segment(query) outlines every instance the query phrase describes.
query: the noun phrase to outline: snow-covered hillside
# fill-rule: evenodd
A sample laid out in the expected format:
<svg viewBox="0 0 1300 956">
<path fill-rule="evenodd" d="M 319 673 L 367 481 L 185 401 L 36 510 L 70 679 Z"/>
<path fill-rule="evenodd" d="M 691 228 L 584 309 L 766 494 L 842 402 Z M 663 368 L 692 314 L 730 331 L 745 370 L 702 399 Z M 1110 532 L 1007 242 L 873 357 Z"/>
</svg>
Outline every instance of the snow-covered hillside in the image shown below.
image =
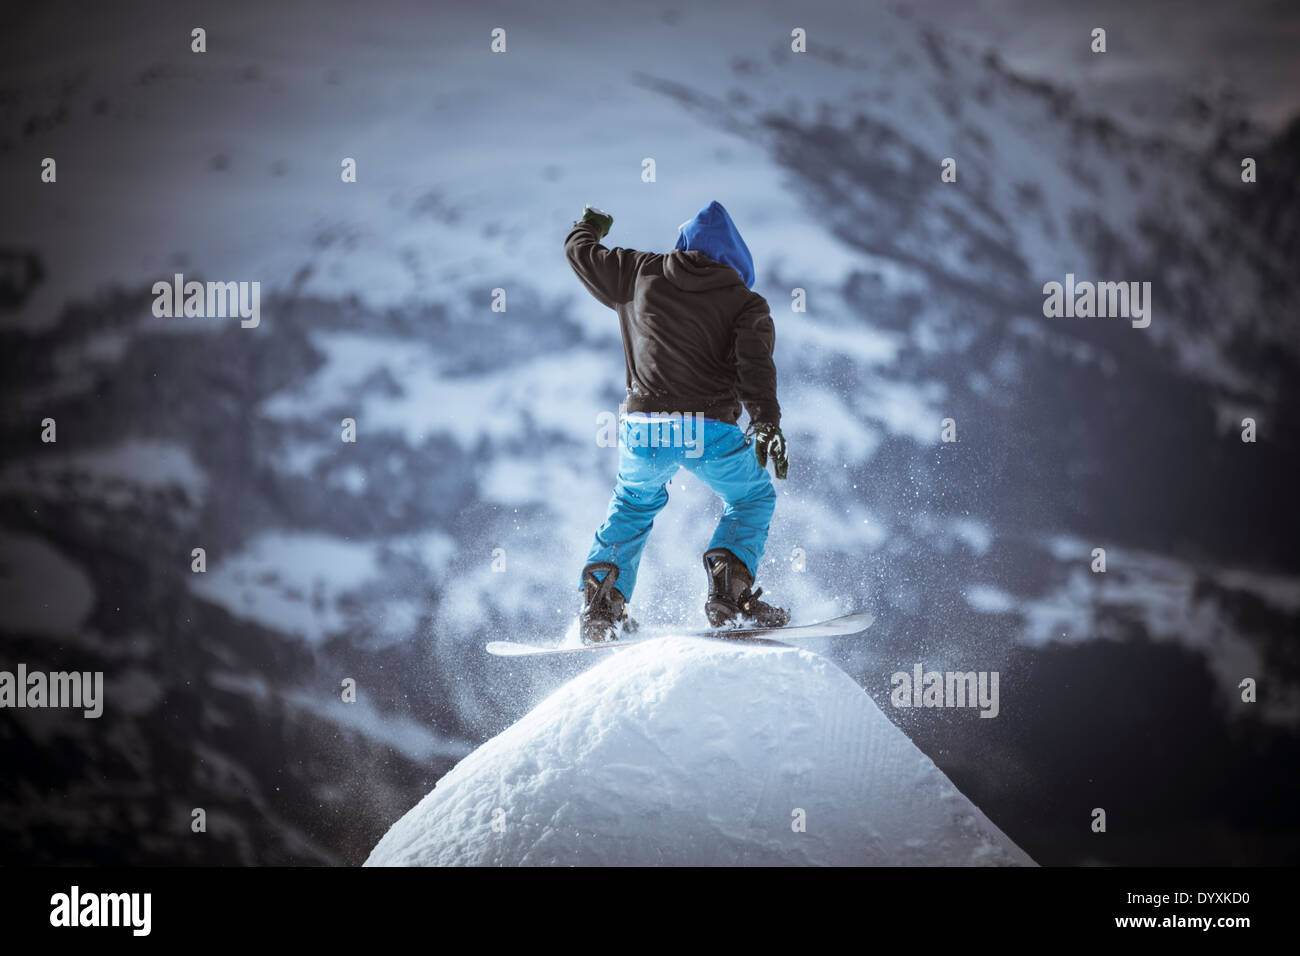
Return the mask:
<svg viewBox="0 0 1300 956">
<path fill-rule="evenodd" d="M 1032 861 L 972 804 L 847 675 L 819 655 L 790 647 L 735 645 L 705 639 L 667 638 L 621 650 L 556 691 L 522 719 L 460 762 L 427 797 L 394 824 L 368 857 L 367 865 L 1032 865 Z"/>
<path fill-rule="evenodd" d="M 621 397 L 623 362 L 614 316 L 583 292 L 563 260 L 560 240 L 587 201 L 614 212 L 613 244 L 665 249 L 682 220 L 710 199 L 723 200 L 746 236 L 777 326 L 776 359 L 791 459 L 759 583 L 802 621 L 865 608 L 878 616 L 871 641 L 827 650 L 879 702 L 896 668 L 1001 670 L 1008 696 L 998 720 L 966 722 L 930 711 L 888 716 L 1042 862 L 1150 861 L 1153 842 L 1177 856 L 1225 805 L 1254 821 L 1253 785 L 1277 808 L 1293 793 L 1247 758 L 1283 749 L 1300 723 L 1300 674 L 1291 651 L 1300 601 L 1293 494 L 1299 302 L 1296 126 L 1266 135 L 1209 109 L 1192 137 L 1112 116 L 1108 100 L 1076 93 L 1085 77 L 1060 65 L 1046 81 L 1015 76 L 991 49 L 883 3 L 824 0 L 689 4 L 287 1 L 204 8 L 208 53 L 189 52 L 190 9 L 35 5 L 0 64 L 0 284 L 0 578 L 6 659 L 105 670 L 126 689 L 98 727 L 0 716 L 0 743 L 24 769 L 0 785 L 0 833 L 43 861 L 355 862 L 441 772 L 574 676 L 576 661 L 505 667 L 482 653 L 486 639 L 558 640 L 577 605 L 576 572 L 608 500 L 616 456 L 596 438 Z M 648 547 L 632 612 L 644 625 L 698 626 L 704 589 L 699 557 L 719 505 L 690 477 L 675 480 Z M 1043 318 L 1041 287 L 1070 273 L 1154 283 L 1153 325 Z M 151 283 L 179 272 L 197 280 L 262 282 L 261 325 L 152 316 Z M 229 810 L 203 845 L 183 825 L 134 840 L 143 792 L 160 820 L 188 819 L 176 795 L 199 792 Z M 1148 837 L 1091 842 L 1075 814 L 1104 795 Z M 1197 861 L 1284 852 L 1286 840 L 1224 839 Z M 1135 24 L 1112 12 L 1113 73 L 1123 74 Z M 1261 442 L 1243 446 L 1233 430 L 1245 413 L 1261 422 Z M 1243 149 L 1259 158 L 1257 189 L 1235 179 Z M 1236 689 L 1245 675 L 1269 689 L 1247 708 Z M 35 179 L 43 156 L 59 159 L 58 184 Z M 90 805 L 113 812 L 114 826 L 84 824 Z M 1261 827 L 1291 833 L 1292 816 L 1280 808 Z M 1082 728 L 1066 748 L 1039 726 Z M 40 443 L 38 422 L 58 419 L 58 444 Z M 490 30 L 507 29 L 508 53 L 490 53 Z M 808 30 L 808 53 L 790 52 L 792 27 Z M 938 443 L 943 418 L 957 420 L 958 442 Z M 1097 546 L 1112 558 L 1104 576 L 1088 567 Z M 357 159 L 358 182 L 340 182 L 342 158 Z M 339 441 L 343 417 L 357 420 L 358 442 Z M 358 703 L 338 699 L 342 679 L 357 680 Z M 938 178 L 945 156 L 958 160 L 957 183 Z M 207 571 L 190 570 L 195 546 L 207 549 Z M 1176 785 L 1205 799 L 1161 800 Z"/>
</svg>

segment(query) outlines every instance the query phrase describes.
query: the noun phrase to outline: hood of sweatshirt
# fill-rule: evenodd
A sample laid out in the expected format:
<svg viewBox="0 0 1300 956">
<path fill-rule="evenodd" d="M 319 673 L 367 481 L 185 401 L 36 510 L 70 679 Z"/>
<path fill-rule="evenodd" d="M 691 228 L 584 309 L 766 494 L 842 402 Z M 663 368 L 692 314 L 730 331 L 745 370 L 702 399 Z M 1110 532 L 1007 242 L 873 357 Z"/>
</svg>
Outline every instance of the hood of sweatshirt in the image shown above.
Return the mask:
<svg viewBox="0 0 1300 956">
<path fill-rule="evenodd" d="M 710 260 L 730 266 L 748 288 L 753 288 L 755 273 L 752 256 L 729 214 L 719 202 L 713 201 L 682 226 L 675 247 L 675 253 L 697 253 Z M 695 263 L 695 270 L 700 269 L 699 257 L 670 254 L 665 270 L 667 275 L 670 266 L 676 264 L 673 271 L 682 273 L 683 278 L 689 278 L 693 270 L 687 268 L 687 263 Z M 669 274 L 670 279 L 683 288 L 691 288 Z M 714 285 L 727 284 L 715 281 Z"/>
</svg>

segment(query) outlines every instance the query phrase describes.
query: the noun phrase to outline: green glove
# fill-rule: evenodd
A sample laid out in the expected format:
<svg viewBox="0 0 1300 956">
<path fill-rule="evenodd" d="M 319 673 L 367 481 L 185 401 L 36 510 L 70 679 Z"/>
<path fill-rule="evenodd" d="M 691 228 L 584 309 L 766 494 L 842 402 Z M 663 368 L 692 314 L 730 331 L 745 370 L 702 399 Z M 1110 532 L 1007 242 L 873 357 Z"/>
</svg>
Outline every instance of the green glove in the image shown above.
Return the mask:
<svg viewBox="0 0 1300 956">
<path fill-rule="evenodd" d="M 778 479 L 786 480 L 788 471 L 787 445 L 779 425 L 768 423 L 761 423 L 753 426 L 755 453 L 760 468 L 766 468 L 769 454 L 772 460 L 775 474 Z"/>
<path fill-rule="evenodd" d="M 581 221 L 591 223 L 597 225 L 600 230 L 600 238 L 604 238 L 609 232 L 613 224 L 613 217 L 601 210 L 593 206 L 585 206 Z"/>
</svg>

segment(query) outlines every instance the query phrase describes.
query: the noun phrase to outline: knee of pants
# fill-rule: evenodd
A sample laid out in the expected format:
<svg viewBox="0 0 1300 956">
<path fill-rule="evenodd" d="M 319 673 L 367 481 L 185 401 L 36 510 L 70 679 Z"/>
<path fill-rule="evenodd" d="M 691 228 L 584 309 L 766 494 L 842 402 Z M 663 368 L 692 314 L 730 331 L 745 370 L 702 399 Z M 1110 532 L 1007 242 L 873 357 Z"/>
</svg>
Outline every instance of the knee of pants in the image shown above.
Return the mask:
<svg viewBox="0 0 1300 956">
<path fill-rule="evenodd" d="M 630 485 L 621 481 L 615 486 L 614 497 L 620 507 L 625 509 L 646 510 L 657 510 L 661 508 L 667 503 L 668 497 L 666 489 L 662 486 L 650 488 L 643 486 Z"/>
<path fill-rule="evenodd" d="M 765 481 L 751 492 L 736 500 L 733 504 L 758 512 L 764 513 L 769 517 L 774 513 L 777 497 L 774 487 L 770 481 Z"/>
</svg>

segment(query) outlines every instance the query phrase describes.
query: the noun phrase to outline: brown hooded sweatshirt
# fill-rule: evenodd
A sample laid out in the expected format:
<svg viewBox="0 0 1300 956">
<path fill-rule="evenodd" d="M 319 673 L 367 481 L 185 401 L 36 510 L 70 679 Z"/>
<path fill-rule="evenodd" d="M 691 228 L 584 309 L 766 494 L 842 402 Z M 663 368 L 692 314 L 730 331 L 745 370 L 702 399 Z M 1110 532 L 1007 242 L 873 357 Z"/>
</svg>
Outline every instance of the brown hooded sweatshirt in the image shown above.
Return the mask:
<svg viewBox="0 0 1300 956">
<path fill-rule="evenodd" d="M 738 421 L 742 401 L 752 423 L 780 423 L 773 357 L 775 328 L 765 298 L 747 288 L 737 271 L 698 252 L 676 250 L 665 254 L 606 247 L 599 242 L 599 227 L 579 221 L 565 239 L 566 256 L 579 279 L 599 302 L 617 311 L 626 361 L 627 411 L 695 413 L 733 425 Z"/>
</svg>

